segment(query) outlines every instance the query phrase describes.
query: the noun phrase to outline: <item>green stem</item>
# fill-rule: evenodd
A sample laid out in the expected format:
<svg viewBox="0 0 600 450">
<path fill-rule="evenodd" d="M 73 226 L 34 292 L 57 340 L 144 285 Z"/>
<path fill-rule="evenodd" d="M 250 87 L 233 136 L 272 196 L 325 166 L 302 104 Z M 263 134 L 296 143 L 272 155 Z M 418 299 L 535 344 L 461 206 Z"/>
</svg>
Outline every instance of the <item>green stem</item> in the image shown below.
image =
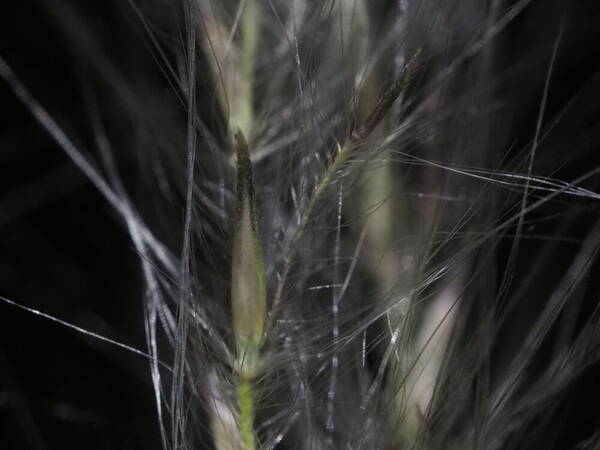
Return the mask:
<svg viewBox="0 0 600 450">
<path fill-rule="evenodd" d="M 244 375 L 240 375 L 238 387 L 239 405 L 239 423 L 242 445 L 244 450 L 257 450 L 254 428 L 254 420 L 255 414 L 253 390 L 252 381 L 250 377 Z"/>
<path fill-rule="evenodd" d="M 253 100 L 253 91 L 256 51 L 258 39 L 257 20 L 258 18 L 256 0 L 244 0 L 242 16 L 241 31 L 242 36 L 241 57 L 241 69 L 240 92 L 236 113 L 237 114 L 235 126 L 239 127 L 248 140 L 251 141 L 253 136 L 254 115 Z"/>
</svg>

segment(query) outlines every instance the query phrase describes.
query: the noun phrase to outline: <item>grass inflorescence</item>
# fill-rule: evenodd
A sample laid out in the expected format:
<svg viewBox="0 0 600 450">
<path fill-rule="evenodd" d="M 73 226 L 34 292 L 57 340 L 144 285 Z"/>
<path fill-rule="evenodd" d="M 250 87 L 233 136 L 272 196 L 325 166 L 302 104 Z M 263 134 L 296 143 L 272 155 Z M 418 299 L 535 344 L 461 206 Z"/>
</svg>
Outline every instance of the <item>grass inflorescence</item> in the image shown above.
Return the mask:
<svg viewBox="0 0 600 450">
<path fill-rule="evenodd" d="M 531 47 L 530 61 L 517 58 L 519 30 L 539 13 L 536 0 L 474 2 L 331 0 L 183 0 L 179 2 L 129 0 L 128 9 L 159 75 L 141 74 L 163 91 L 142 91 L 111 60 L 76 23 L 76 13 L 54 14 L 59 25 L 85 42 L 79 58 L 90 61 L 96 75 L 81 82 L 93 137 L 80 145 L 20 79 L 8 61 L 0 58 L 0 76 L 37 122 L 95 186 L 123 224 L 139 260 L 146 347 L 143 351 L 34 309 L 30 311 L 147 358 L 162 448 L 175 450 L 344 449 L 484 449 L 593 447 L 596 431 L 561 440 L 547 433 L 580 378 L 594 369 L 599 353 L 597 285 L 590 281 L 600 245 L 598 163 L 588 165 L 584 150 L 571 157 L 553 156 L 579 128 L 565 119 L 598 80 L 594 77 L 553 103 L 554 77 L 565 77 L 563 46 L 569 45 L 571 10 L 566 7 L 547 14 L 551 40 Z M 126 126 L 129 146 L 111 139 L 117 128 L 109 112 L 119 111 Z M 120 106 L 97 100 L 107 91 Z M 533 105 L 524 114 L 521 91 Z"/>
</svg>

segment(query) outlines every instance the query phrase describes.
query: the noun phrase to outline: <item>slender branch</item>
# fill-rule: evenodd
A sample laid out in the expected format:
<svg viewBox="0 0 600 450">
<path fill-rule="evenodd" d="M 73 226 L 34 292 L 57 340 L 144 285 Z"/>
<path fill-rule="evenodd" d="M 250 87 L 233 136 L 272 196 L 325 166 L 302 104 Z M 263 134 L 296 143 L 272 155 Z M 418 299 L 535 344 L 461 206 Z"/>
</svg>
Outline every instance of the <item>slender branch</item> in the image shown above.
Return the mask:
<svg viewBox="0 0 600 450">
<path fill-rule="evenodd" d="M 354 150 L 364 144 L 368 138 L 381 122 L 387 114 L 400 95 L 411 83 L 420 65 L 420 57 L 421 49 L 418 49 L 405 66 L 393 84 L 379 99 L 373 110 L 361 124 L 354 129 L 341 147 L 333 162 L 327 169 L 309 201 L 306 209 L 302 216 L 300 223 L 291 241 L 292 254 L 284 266 L 269 315 L 269 327 L 272 326 L 272 322 L 279 309 L 283 293 L 295 256 L 295 248 L 304 235 L 307 225 L 313 218 L 316 208 L 336 173 L 348 159 Z"/>
</svg>

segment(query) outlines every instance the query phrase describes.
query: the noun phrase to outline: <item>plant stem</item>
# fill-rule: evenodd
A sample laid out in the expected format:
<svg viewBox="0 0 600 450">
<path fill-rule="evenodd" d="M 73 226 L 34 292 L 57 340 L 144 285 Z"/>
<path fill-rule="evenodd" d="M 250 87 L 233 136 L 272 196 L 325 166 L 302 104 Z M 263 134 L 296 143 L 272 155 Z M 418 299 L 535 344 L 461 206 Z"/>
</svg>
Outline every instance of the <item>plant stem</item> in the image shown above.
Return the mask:
<svg viewBox="0 0 600 450">
<path fill-rule="evenodd" d="M 242 36 L 241 55 L 241 70 L 240 89 L 237 108 L 235 108 L 236 119 L 234 125 L 238 127 L 250 142 L 253 136 L 254 109 L 253 108 L 253 89 L 256 51 L 258 39 L 257 20 L 257 9 L 256 0 L 241 0 L 244 2 L 242 15 L 241 32 Z"/>
<path fill-rule="evenodd" d="M 254 450 L 257 448 L 254 430 L 254 419 L 255 415 L 254 406 L 254 400 L 252 382 L 251 378 L 244 375 L 240 375 L 238 388 L 239 406 L 239 423 L 242 445 L 244 450 Z"/>
<path fill-rule="evenodd" d="M 258 39 L 258 20 L 256 0 L 242 0 L 241 35 L 241 76 L 239 84 L 239 93 L 233 110 L 232 129 L 235 133 L 235 141 L 238 164 L 237 196 L 238 220 L 234 249 L 232 281 L 232 305 L 237 351 L 238 401 L 239 413 L 238 424 L 243 450 L 253 450 L 257 448 L 254 428 L 255 410 L 252 378 L 257 365 L 264 336 L 264 324 L 266 312 L 266 283 L 263 256 L 258 230 L 258 221 L 255 206 L 251 161 L 247 142 L 253 138 L 254 124 L 253 92 L 256 51 Z"/>
</svg>

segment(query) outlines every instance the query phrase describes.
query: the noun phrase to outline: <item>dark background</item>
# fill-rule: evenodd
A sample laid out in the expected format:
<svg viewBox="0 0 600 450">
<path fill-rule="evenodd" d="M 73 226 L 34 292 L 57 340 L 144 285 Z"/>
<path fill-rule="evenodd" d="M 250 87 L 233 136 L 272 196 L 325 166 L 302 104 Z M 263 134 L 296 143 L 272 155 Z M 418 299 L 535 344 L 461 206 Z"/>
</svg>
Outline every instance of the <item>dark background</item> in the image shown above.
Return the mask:
<svg viewBox="0 0 600 450">
<path fill-rule="evenodd" d="M 124 227 L 103 198 L 15 99 L 3 82 L 0 89 L 0 294 L 21 303 L 138 348 L 145 349 L 141 279 L 137 257 Z M 148 365 L 144 359 L 10 306 L 1 305 L 0 317 L 0 449 L 151 449 L 160 447 Z M 152 60 L 133 15 L 124 2 L 65 2 L 25 1 L 6 4 L 0 18 L 0 53 L 39 101 L 77 143 L 89 144 L 90 126 L 82 92 L 85 82 L 96 83 L 93 49 L 87 54 L 86 47 L 99 47 L 132 79 Z M 124 140 L 130 139 L 130 125 L 125 117 L 121 126 Z M 78 24 L 84 27 L 84 34 L 77 31 Z M 127 178 L 127 162 L 122 167 Z M 153 80 L 151 68 L 147 79 Z"/>
</svg>

